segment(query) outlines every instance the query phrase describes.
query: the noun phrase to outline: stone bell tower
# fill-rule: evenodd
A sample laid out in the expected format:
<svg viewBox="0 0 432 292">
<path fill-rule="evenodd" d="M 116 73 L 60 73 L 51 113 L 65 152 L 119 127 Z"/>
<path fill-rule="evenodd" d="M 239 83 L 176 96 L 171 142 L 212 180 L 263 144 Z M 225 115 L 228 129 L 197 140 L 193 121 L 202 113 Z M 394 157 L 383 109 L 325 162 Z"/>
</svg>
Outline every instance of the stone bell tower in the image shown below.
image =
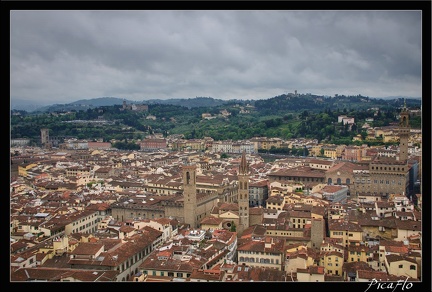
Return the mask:
<svg viewBox="0 0 432 292">
<path fill-rule="evenodd" d="M 404 106 L 400 114 L 399 131 L 399 142 L 400 140 L 399 146 L 400 150 L 399 155 L 399 161 L 403 162 L 408 160 L 408 145 L 410 132 L 409 117 L 409 112 L 406 107 L 406 103 L 404 100 Z"/>
<path fill-rule="evenodd" d="M 241 235 L 243 231 L 249 227 L 249 171 L 245 152 L 243 151 L 239 168 L 238 180 L 239 182 L 238 196 L 239 216 L 239 225 L 237 229 L 238 234 Z"/>
<path fill-rule="evenodd" d="M 196 180 L 196 165 L 183 165 L 182 169 L 183 183 L 184 208 L 184 222 L 190 225 L 190 228 L 197 228 L 197 203 Z"/>
</svg>

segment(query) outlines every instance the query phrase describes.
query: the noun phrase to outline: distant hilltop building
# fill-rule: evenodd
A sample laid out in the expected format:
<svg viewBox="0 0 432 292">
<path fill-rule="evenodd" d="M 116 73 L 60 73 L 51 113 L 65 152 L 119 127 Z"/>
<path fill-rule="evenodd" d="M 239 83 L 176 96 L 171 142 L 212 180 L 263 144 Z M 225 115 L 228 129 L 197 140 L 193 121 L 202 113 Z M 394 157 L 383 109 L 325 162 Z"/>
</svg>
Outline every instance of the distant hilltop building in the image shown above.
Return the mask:
<svg viewBox="0 0 432 292">
<path fill-rule="evenodd" d="M 141 111 L 148 111 L 148 105 L 146 104 L 132 104 L 128 105 L 124 99 L 123 104 L 123 110 Z"/>
<path fill-rule="evenodd" d="M 350 124 L 354 124 L 355 120 L 353 117 L 349 117 L 345 115 L 341 115 L 339 116 L 338 117 L 338 123 L 343 123 L 343 125 Z"/>
</svg>

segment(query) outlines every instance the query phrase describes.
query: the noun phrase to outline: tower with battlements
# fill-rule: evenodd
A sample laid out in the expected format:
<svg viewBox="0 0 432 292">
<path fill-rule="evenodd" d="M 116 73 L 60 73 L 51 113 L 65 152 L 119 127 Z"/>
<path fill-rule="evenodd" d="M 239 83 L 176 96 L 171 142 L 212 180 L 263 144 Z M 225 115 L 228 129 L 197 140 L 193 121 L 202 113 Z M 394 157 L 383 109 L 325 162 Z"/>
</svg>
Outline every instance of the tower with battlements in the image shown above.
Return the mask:
<svg viewBox="0 0 432 292">
<path fill-rule="evenodd" d="M 197 222 L 198 222 L 197 217 L 197 201 L 196 178 L 196 165 L 183 165 L 182 169 L 183 183 L 184 208 L 184 222 L 189 225 L 192 229 L 198 227 Z"/>
<path fill-rule="evenodd" d="M 403 162 L 407 160 L 408 158 L 408 145 L 410 132 L 409 117 L 409 112 L 406 107 L 406 103 L 404 101 L 404 106 L 400 114 L 399 131 L 399 137 L 400 141 L 399 145 L 400 151 L 399 156 L 399 160 Z"/>
<path fill-rule="evenodd" d="M 47 128 L 42 128 L 41 130 L 40 128 L 41 136 L 41 144 L 43 148 L 50 148 L 50 142 L 49 133 L 49 129 Z"/>
<path fill-rule="evenodd" d="M 237 229 L 238 234 L 241 235 L 243 231 L 249 227 L 249 171 L 245 152 L 243 152 L 241 157 L 241 161 L 239 167 L 239 171 L 238 178 L 239 182 L 238 195 L 239 219 L 239 225 Z"/>
</svg>

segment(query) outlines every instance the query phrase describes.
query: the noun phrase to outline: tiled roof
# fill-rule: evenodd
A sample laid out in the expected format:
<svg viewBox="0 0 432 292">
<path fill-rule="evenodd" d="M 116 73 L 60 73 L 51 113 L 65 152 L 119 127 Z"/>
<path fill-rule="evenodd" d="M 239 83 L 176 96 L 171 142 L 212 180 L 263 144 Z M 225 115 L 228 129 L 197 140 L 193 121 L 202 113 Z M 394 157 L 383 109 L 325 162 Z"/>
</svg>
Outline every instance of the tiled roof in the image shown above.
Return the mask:
<svg viewBox="0 0 432 292">
<path fill-rule="evenodd" d="M 408 256 L 403 255 L 389 254 L 390 255 L 386 255 L 386 259 L 389 264 L 394 262 L 407 261 L 411 263 L 412 264 L 418 265 L 416 259 L 408 257 Z"/>
<path fill-rule="evenodd" d="M 11 282 L 20 281 L 34 281 L 36 280 L 53 282 L 60 281 L 63 279 L 70 278 L 78 280 L 82 282 L 113 282 L 117 281 L 117 277 L 120 271 L 108 270 L 110 271 L 102 270 L 90 270 L 68 269 L 56 269 L 39 267 L 37 268 L 23 268 L 18 270 L 11 274 Z"/>
<path fill-rule="evenodd" d="M 353 173 L 353 170 L 359 168 L 359 165 L 356 164 L 351 162 L 340 162 L 336 163 L 330 168 L 325 172 L 329 174 L 338 171 L 339 171 L 342 173 Z"/>
<path fill-rule="evenodd" d="M 408 254 L 409 248 L 408 250 L 408 246 L 386 246 L 385 248 L 386 252 L 395 253 L 397 253 L 401 255 L 406 254 Z"/>
<path fill-rule="evenodd" d="M 343 265 L 342 269 L 347 273 L 355 272 L 358 270 L 370 271 L 374 271 L 374 269 L 373 268 L 369 266 L 369 264 L 363 261 L 360 261 L 356 262 L 345 262 Z"/>
<path fill-rule="evenodd" d="M 300 268 L 297 269 L 297 273 L 302 273 L 317 274 L 324 275 L 324 267 L 322 266 L 310 266 L 304 269 Z"/>
<path fill-rule="evenodd" d="M 103 248 L 104 245 L 101 243 L 96 243 L 82 242 L 70 253 L 73 255 L 94 255 Z"/>
<path fill-rule="evenodd" d="M 421 232 L 422 230 L 422 226 L 421 221 L 407 220 L 403 220 L 395 219 L 395 222 L 398 229 L 403 230 L 407 230 Z"/>
<path fill-rule="evenodd" d="M 234 270 L 236 274 L 236 282 L 252 282 L 250 281 L 257 282 L 285 282 L 285 273 L 276 269 L 262 268 L 256 267 L 242 266 L 238 266 L 238 268 Z"/>
<path fill-rule="evenodd" d="M 224 219 L 210 216 L 208 217 L 206 217 L 201 220 L 200 224 L 205 225 L 218 225 L 224 221 Z"/>
<path fill-rule="evenodd" d="M 263 215 L 264 211 L 264 209 L 260 207 L 252 207 L 250 208 L 249 209 L 249 215 Z"/>
<path fill-rule="evenodd" d="M 299 166 L 289 169 L 281 169 L 271 172 L 266 175 L 271 176 L 285 176 L 298 177 L 321 178 L 325 178 L 325 171 L 321 170 L 314 169 L 308 166 Z"/>
<path fill-rule="evenodd" d="M 330 224 L 329 229 L 331 231 L 344 231 L 359 232 L 363 232 L 363 229 L 357 224 L 350 222 L 334 222 Z"/>
</svg>

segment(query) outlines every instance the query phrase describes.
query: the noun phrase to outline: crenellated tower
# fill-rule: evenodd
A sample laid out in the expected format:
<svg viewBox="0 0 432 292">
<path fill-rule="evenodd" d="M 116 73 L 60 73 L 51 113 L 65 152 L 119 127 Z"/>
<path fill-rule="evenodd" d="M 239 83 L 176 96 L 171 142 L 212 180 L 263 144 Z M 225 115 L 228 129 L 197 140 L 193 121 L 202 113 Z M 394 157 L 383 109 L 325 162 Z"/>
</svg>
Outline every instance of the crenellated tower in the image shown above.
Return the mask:
<svg viewBox="0 0 432 292">
<path fill-rule="evenodd" d="M 196 178 L 196 165 L 183 165 L 182 169 L 183 183 L 184 208 L 184 222 L 190 226 L 190 228 L 197 228 L 197 201 Z"/>
<path fill-rule="evenodd" d="M 238 198 L 239 214 L 239 225 L 237 229 L 238 234 L 241 235 L 243 231 L 249 227 L 249 169 L 247 164 L 245 151 L 243 151 L 239 168 L 238 180 L 239 180 Z"/>
<path fill-rule="evenodd" d="M 402 162 L 407 161 L 408 157 L 408 145 L 410 132 L 409 117 L 409 112 L 406 107 L 406 103 L 404 99 L 404 106 L 400 114 L 399 131 L 399 141 L 400 139 L 399 148 L 400 148 L 399 159 Z"/>
</svg>

